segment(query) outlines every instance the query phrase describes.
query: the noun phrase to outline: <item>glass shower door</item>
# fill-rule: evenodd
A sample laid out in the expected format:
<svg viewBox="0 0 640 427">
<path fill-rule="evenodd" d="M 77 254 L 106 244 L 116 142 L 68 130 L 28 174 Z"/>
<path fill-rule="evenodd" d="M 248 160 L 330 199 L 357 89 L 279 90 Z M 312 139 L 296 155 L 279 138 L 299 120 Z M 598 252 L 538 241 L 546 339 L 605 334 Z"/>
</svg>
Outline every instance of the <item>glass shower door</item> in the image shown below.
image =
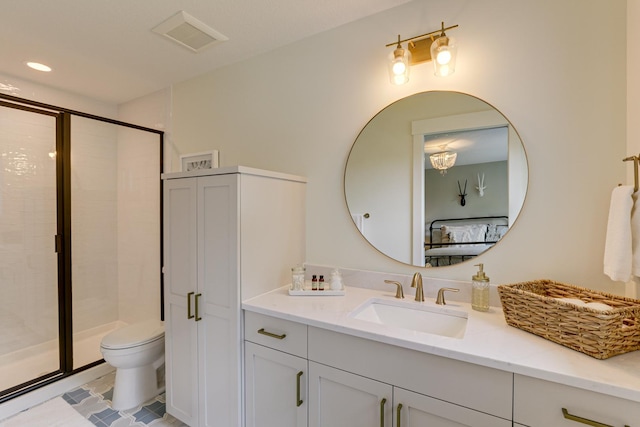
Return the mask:
<svg viewBox="0 0 640 427">
<path fill-rule="evenodd" d="M 55 237 L 57 233 L 56 162 L 56 114 L 44 111 L 26 108 L 16 108 L 0 105 L 0 326 L 0 391 L 12 388 L 29 381 L 60 371 L 58 280 L 58 259 L 55 249 Z"/>
</svg>

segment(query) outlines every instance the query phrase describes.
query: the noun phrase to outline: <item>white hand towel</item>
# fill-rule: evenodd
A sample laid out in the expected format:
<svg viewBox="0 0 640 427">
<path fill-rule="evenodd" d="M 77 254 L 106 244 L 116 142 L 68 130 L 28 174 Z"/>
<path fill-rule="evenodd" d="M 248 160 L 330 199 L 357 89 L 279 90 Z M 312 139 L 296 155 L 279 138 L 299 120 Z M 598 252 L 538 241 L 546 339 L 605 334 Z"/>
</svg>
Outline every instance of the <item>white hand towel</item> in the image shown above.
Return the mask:
<svg viewBox="0 0 640 427">
<path fill-rule="evenodd" d="M 617 186 L 612 193 L 608 221 L 604 255 L 604 273 L 613 280 L 626 282 L 631 279 L 632 269 L 632 243 L 631 216 L 634 203 L 632 198 L 633 190 L 633 186 Z"/>
<path fill-rule="evenodd" d="M 356 226 L 360 232 L 364 235 L 364 219 L 365 219 L 363 214 L 352 214 L 352 218 Z"/>
<path fill-rule="evenodd" d="M 640 277 L 640 205 L 638 202 L 639 196 L 639 192 L 635 192 L 632 196 L 633 203 L 634 205 L 632 209 L 631 220 L 632 255 L 632 274 L 637 277 Z"/>
</svg>

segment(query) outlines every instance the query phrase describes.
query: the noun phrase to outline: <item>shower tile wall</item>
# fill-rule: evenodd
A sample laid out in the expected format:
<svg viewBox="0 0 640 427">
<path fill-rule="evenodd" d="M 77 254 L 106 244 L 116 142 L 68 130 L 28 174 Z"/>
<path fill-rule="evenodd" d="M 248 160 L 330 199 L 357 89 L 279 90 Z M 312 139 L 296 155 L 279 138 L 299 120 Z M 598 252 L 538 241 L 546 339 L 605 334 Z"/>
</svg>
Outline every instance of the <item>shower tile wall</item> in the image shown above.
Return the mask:
<svg viewBox="0 0 640 427">
<path fill-rule="evenodd" d="M 74 314 L 74 337 L 82 330 L 101 335 L 110 332 L 101 325 L 119 326 L 151 318 L 160 318 L 160 224 L 159 147 L 157 135 L 137 130 L 77 117 L 72 118 L 72 219 L 74 234 L 73 258 Z M 95 360 L 100 359 L 98 338 L 95 350 L 97 354 Z M 82 357 L 76 353 L 75 361 Z"/>
<path fill-rule="evenodd" d="M 26 347 L 57 339 L 57 313 L 56 256 L 54 250 L 54 236 L 56 232 L 55 216 L 55 158 L 48 155 L 55 150 L 55 119 L 49 116 L 37 115 L 18 110 L 4 108 L 0 120 L 0 177 L 0 356 L 19 350 Z"/>
<path fill-rule="evenodd" d="M 160 148 L 157 135 L 121 127 L 118 131 L 118 263 L 118 298 L 119 319 L 127 323 L 132 323 L 151 318 L 160 318 L 160 201 L 159 170 Z"/>
<path fill-rule="evenodd" d="M 118 321 L 118 272 L 117 149 L 117 127 L 111 124 L 74 116 L 71 121 L 72 209 L 72 275 L 73 297 L 73 318 L 74 334 L 108 323 Z"/>
</svg>

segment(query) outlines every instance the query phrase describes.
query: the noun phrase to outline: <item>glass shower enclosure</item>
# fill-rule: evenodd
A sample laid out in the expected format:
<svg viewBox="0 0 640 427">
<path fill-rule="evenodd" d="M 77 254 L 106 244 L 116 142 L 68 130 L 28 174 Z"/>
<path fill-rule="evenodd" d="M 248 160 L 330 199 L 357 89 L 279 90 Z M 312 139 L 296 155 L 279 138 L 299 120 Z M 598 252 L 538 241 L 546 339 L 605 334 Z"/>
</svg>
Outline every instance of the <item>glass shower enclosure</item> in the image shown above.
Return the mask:
<svg viewBox="0 0 640 427">
<path fill-rule="evenodd" d="M 112 120 L 0 95 L 0 402 L 102 362 L 99 348 L 101 339 L 107 333 L 123 325 L 151 318 L 161 318 L 161 206 L 162 132 Z"/>
</svg>

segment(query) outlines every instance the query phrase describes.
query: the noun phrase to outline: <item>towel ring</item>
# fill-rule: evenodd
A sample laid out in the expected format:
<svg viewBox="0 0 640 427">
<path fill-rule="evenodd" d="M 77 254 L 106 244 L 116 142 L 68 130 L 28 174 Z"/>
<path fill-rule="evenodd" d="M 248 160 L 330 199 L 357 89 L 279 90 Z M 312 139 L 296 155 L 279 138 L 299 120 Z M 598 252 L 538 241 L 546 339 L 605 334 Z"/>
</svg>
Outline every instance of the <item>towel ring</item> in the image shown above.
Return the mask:
<svg viewBox="0 0 640 427">
<path fill-rule="evenodd" d="M 636 156 L 631 156 L 623 159 L 623 161 L 633 161 L 634 163 L 634 192 L 636 192 L 640 189 L 639 182 L 639 172 L 638 172 L 640 160 L 640 155 Z"/>
</svg>

